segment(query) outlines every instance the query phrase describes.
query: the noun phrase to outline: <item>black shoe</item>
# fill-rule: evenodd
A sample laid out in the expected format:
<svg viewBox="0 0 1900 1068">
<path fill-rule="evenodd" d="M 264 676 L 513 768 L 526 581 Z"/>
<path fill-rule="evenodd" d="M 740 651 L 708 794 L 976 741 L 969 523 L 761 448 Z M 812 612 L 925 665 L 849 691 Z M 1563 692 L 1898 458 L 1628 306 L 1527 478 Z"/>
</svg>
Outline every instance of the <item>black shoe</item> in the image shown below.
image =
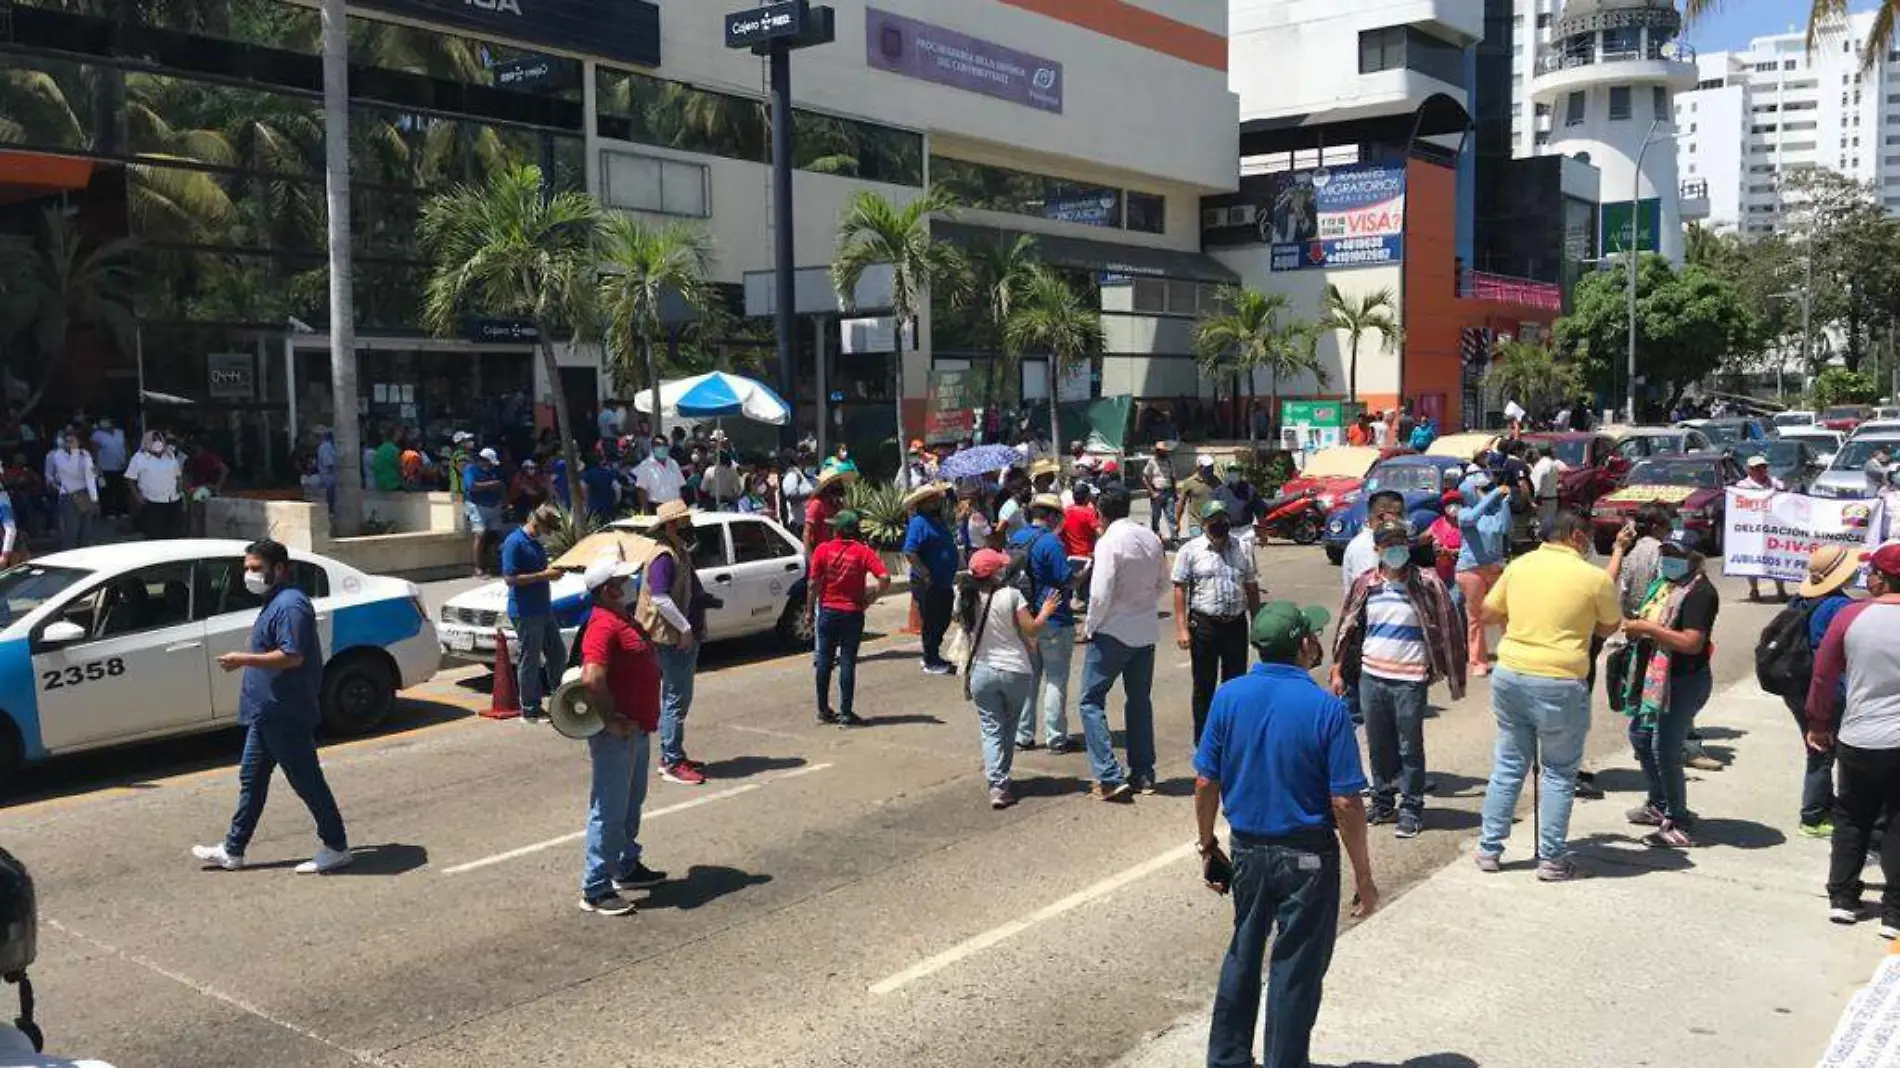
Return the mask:
<svg viewBox="0 0 1900 1068">
<path fill-rule="evenodd" d="M 838 716 L 830 710 L 820 710 L 816 715 L 816 721 L 821 724 L 836 724 Z"/>
<path fill-rule="evenodd" d="M 1015 746 L 1018 751 L 1031 751 L 1040 747 L 1033 739 L 1029 741 L 1023 741 L 1019 740 L 1015 742 Z"/>
<path fill-rule="evenodd" d="M 853 713 L 846 712 L 836 715 L 835 722 L 838 727 L 848 729 L 866 726 L 866 721 L 862 718 Z"/>
<path fill-rule="evenodd" d="M 1403 811 L 1398 815 L 1394 834 L 1396 838 L 1403 839 L 1417 838 L 1422 828 L 1422 815 L 1411 811 Z"/>
<path fill-rule="evenodd" d="M 1586 777 L 1586 773 L 1579 773 L 1575 784 L 1574 793 L 1575 798 L 1586 800 L 1602 800 L 1606 797 L 1604 790 L 1596 784 L 1593 774 Z"/>
<path fill-rule="evenodd" d="M 630 890 L 650 887 L 665 882 L 667 878 L 667 873 L 651 869 L 642 862 L 629 872 L 615 877 L 611 882 L 615 890 Z"/>
<path fill-rule="evenodd" d="M 634 903 L 623 898 L 617 892 L 609 892 L 598 896 L 584 899 L 579 903 L 582 910 L 609 916 L 623 916 L 635 912 L 637 907 Z"/>
<path fill-rule="evenodd" d="M 1381 825 L 1396 822 L 1398 818 L 1397 808 L 1386 805 L 1375 804 L 1368 810 L 1366 821 L 1369 826 Z"/>
<path fill-rule="evenodd" d="M 1047 744 L 1047 750 L 1052 754 L 1066 754 L 1079 751 L 1082 747 L 1067 735 L 1052 737 Z"/>
</svg>

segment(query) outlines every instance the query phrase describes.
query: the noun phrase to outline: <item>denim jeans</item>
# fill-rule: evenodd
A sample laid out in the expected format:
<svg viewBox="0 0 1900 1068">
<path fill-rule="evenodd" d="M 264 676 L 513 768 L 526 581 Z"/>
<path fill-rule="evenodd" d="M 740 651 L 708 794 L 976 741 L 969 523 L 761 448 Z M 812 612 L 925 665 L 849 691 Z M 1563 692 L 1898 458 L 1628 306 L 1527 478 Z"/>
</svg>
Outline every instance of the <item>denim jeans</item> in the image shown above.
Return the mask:
<svg viewBox="0 0 1900 1068">
<path fill-rule="evenodd" d="M 1075 642 L 1073 625 L 1046 624 L 1037 639 L 1039 661 L 1033 684 L 1024 696 L 1016 731 L 1016 742 L 1025 745 L 1034 742 L 1036 723 L 1036 701 L 1040 697 L 1045 745 L 1059 737 L 1066 738 L 1068 733 L 1066 703 Z"/>
<path fill-rule="evenodd" d="M 1190 613 L 1189 628 L 1190 639 L 1189 650 L 1191 667 L 1193 744 L 1198 748 L 1214 693 L 1220 683 L 1236 678 L 1245 673 L 1248 665 L 1248 621 L 1244 614 L 1226 622 Z"/>
<path fill-rule="evenodd" d="M 1124 773 L 1115 756 L 1106 711 L 1107 694 L 1118 677 L 1122 681 L 1125 700 L 1125 741 L 1129 775 L 1152 780 L 1155 774 L 1155 746 L 1151 695 L 1155 654 L 1154 645 L 1129 646 L 1106 634 L 1095 634 L 1085 655 L 1082 678 L 1083 688 L 1079 710 L 1094 779 L 1109 787 L 1125 782 Z"/>
<path fill-rule="evenodd" d="M 1673 822 L 1685 822 L 1689 817 L 1684 769 L 1684 744 L 1695 716 L 1710 698 L 1713 685 L 1711 671 L 1705 666 L 1693 673 L 1670 678 L 1669 703 L 1652 724 L 1645 724 L 1638 718 L 1632 718 L 1628 730 L 1628 737 L 1648 785 L 1648 804 Z"/>
<path fill-rule="evenodd" d="M 1814 826 L 1832 818 L 1835 802 L 1834 779 L 1835 756 L 1832 748 L 1824 752 L 1817 752 L 1805 744 L 1806 722 L 1804 700 L 1791 698 L 1786 700 L 1797 726 L 1797 741 L 1802 745 L 1805 761 L 1799 820 L 1805 826 Z"/>
<path fill-rule="evenodd" d="M 226 852 L 235 857 L 244 855 L 265 807 L 273 771 L 280 766 L 292 788 L 304 802 L 315 822 L 319 838 L 326 847 L 340 851 L 348 849 L 346 830 L 333 795 L 321 769 L 316 748 L 315 725 L 264 718 L 248 725 L 239 768 L 239 801 L 225 840 Z"/>
<path fill-rule="evenodd" d="M 588 739 L 591 773 L 589 818 L 586 827 L 585 870 L 582 888 L 584 898 L 597 898 L 611 891 L 613 877 L 629 873 L 640 863 L 642 852 L 638 839 L 643 805 L 647 792 L 652 737 L 635 727 L 626 738 L 602 730 Z"/>
<path fill-rule="evenodd" d="M 1172 541 L 1177 534 L 1173 518 L 1175 506 L 1175 491 L 1172 487 L 1152 492 L 1150 500 L 1150 530 L 1165 541 Z"/>
<path fill-rule="evenodd" d="M 58 499 L 57 512 L 61 550 L 68 550 L 88 544 L 92 516 L 81 512 L 74 502 L 72 494 L 61 494 Z"/>
<path fill-rule="evenodd" d="M 1320 1007 L 1323 981 L 1334 953 L 1341 894 L 1339 849 L 1331 831 L 1315 834 L 1313 843 L 1270 844 L 1275 840 L 1249 840 L 1236 832 L 1232 846 L 1235 929 L 1223 963 L 1212 1013 L 1207 1059 L 1208 1068 L 1239 1068 L 1252 1065 L 1253 1040 L 1261 1001 L 1263 960 L 1272 937 L 1272 960 L 1266 971 L 1265 1068 L 1309 1068 L 1310 1036 Z"/>
<path fill-rule="evenodd" d="M 1359 685 L 1360 702 L 1364 718 L 1365 738 L 1372 769 L 1373 798 L 1376 805 L 1391 809 L 1397 796 L 1402 809 L 1415 814 L 1423 812 L 1426 775 L 1423 724 L 1426 710 L 1428 685 L 1424 682 L 1392 680 L 1362 672 Z"/>
<path fill-rule="evenodd" d="M 1880 863 L 1883 885 L 1881 917 L 1884 923 L 1900 926 L 1900 827 L 1894 824 L 1900 816 L 1900 749 L 1862 749 L 1837 740 L 1835 750 L 1839 775 L 1827 891 L 1832 905 L 1841 906 L 1857 903 L 1864 888 L 1862 874 L 1876 830 L 1880 828 Z"/>
<path fill-rule="evenodd" d="M 1011 741 L 1017 734 L 1018 724 L 1035 692 L 1033 674 L 1003 671 L 979 662 L 972 666 L 970 677 L 972 698 L 976 706 L 982 741 L 986 781 L 993 788 L 1010 786 L 1014 748 Z"/>
<path fill-rule="evenodd" d="M 538 614 L 512 619 L 520 650 L 516 670 L 519 700 L 525 715 L 540 716 L 545 694 L 558 687 L 566 665 L 568 654 L 558 621 L 552 614 Z"/>
<path fill-rule="evenodd" d="M 686 759 L 683 721 L 688 714 L 693 698 L 695 672 L 701 644 L 696 640 L 689 649 L 682 650 L 676 646 L 658 646 L 658 654 L 661 676 L 660 760 L 662 768 L 671 767 Z"/>
<path fill-rule="evenodd" d="M 1588 693 L 1583 680 L 1547 678 L 1522 674 L 1500 666 L 1492 676 L 1492 710 L 1498 726 L 1493 768 L 1483 804 L 1479 852 L 1493 857 L 1503 852 L 1521 791 L 1533 760 L 1541 760 L 1542 772 L 1537 856 L 1544 861 L 1558 861 L 1567 855 L 1567 838 L 1576 780 L 1590 724 Z"/>
<path fill-rule="evenodd" d="M 954 602 L 954 592 L 947 579 L 943 583 L 930 585 L 913 593 L 919 608 L 921 626 L 922 660 L 927 666 L 946 663 L 941 654 L 941 646 L 950 624 Z"/>
<path fill-rule="evenodd" d="M 865 613 L 821 607 L 816 617 L 814 663 L 816 670 L 817 711 L 822 714 L 833 712 L 829 700 L 830 686 L 835 662 L 839 678 L 839 711 L 847 715 L 853 715 L 857 661 L 863 633 Z"/>
</svg>

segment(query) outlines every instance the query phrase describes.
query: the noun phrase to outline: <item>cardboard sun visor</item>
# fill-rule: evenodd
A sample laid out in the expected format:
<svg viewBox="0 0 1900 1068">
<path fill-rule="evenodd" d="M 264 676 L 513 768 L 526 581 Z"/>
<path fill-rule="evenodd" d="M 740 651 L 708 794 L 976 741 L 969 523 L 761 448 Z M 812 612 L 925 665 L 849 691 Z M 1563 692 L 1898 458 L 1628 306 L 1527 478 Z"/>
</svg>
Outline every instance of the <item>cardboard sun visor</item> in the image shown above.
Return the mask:
<svg viewBox="0 0 1900 1068">
<path fill-rule="evenodd" d="M 611 528 L 588 535 L 552 562 L 555 568 L 582 571 L 605 552 L 618 548 L 626 561 L 637 564 L 645 560 L 658 543 L 652 538 L 633 530 L 618 528 Z"/>
</svg>

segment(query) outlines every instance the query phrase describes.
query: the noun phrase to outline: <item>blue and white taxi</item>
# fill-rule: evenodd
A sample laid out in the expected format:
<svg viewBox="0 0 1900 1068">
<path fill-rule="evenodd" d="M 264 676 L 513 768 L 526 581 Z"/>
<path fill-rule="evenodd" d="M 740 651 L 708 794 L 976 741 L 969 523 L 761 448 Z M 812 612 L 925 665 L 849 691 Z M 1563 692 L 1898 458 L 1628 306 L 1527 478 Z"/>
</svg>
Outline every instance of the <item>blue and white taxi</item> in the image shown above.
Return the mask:
<svg viewBox="0 0 1900 1068">
<path fill-rule="evenodd" d="M 242 584 L 244 540 L 178 539 L 99 546 L 51 554 L 0 572 L 0 784 L 17 767 L 53 756 L 123 743 L 235 726 L 242 675 L 217 669 L 216 657 L 245 648 L 262 601 Z M 356 734 L 374 728 L 390 713 L 398 690 L 428 681 L 440 666 L 439 642 L 416 585 L 400 579 L 369 575 L 330 558 L 292 550 L 293 581 L 313 599 L 326 660 L 321 690 L 322 721 L 333 734 Z"/>
</svg>

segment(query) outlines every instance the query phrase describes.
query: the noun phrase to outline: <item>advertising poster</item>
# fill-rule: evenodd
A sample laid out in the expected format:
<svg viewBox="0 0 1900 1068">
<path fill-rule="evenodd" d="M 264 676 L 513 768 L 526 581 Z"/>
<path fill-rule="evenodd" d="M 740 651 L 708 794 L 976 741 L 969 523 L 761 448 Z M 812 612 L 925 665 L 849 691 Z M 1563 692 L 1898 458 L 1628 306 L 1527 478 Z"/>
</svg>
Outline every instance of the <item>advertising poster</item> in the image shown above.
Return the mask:
<svg viewBox="0 0 1900 1068">
<path fill-rule="evenodd" d="M 974 437 L 978 377 L 975 372 L 961 369 L 953 370 L 932 369 L 928 373 L 928 386 L 925 433 L 925 442 L 934 444 Z"/>
<path fill-rule="evenodd" d="M 1638 201 L 1634 213 L 1630 201 L 1604 203 L 1600 208 L 1601 230 L 1601 247 L 1605 256 L 1626 252 L 1630 246 L 1631 221 L 1633 213 L 1637 220 L 1636 241 L 1641 251 L 1659 252 L 1660 211 L 1661 203 L 1656 197 Z"/>
<path fill-rule="evenodd" d="M 1363 164 L 1292 172 L 1277 177 L 1270 203 L 1259 217 L 1262 238 L 1271 246 L 1270 269 L 1274 271 L 1393 264 L 1402 262 L 1405 196 L 1404 167 Z"/>
<path fill-rule="evenodd" d="M 1061 113 L 1063 109 L 1063 64 L 959 32 L 870 7 L 866 7 L 867 64 L 873 68 L 990 96 L 1039 110 Z"/>
<path fill-rule="evenodd" d="M 1723 573 L 1729 576 L 1771 578 L 1795 583 L 1806 579 L 1809 553 L 1824 544 L 1838 544 L 1869 550 L 1881 543 L 1888 523 L 1882 500 L 1817 498 L 1795 493 L 1772 493 L 1731 488 L 1727 490 Z"/>
</svg>

